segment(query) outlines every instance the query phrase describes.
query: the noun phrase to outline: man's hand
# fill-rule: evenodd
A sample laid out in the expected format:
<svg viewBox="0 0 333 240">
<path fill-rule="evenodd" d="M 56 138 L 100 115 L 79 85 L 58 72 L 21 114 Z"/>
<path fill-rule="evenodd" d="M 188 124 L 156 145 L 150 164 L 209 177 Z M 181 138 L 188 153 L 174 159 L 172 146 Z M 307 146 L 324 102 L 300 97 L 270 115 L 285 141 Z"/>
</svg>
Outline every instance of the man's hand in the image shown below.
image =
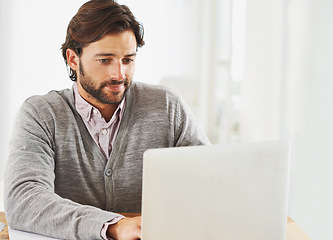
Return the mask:
<svg viewBox="0 0 333 240">
<path fill-rule="evenodd" d="M 112 225 L 110 225 L 107 231 L 107 236 L 113 239 L 118 240 L 137 240 L 141 238 L 141 216 L 137 216 L 139 217 L 125 218 L 120 220 L 116 223 Z"/>
</svg>

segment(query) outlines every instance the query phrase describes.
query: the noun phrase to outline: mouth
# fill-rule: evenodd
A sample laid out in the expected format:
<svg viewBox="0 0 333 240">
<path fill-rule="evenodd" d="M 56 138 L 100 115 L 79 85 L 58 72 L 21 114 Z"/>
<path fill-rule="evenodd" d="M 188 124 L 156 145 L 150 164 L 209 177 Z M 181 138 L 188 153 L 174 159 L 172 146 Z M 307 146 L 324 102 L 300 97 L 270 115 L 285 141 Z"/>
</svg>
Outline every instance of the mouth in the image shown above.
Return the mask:
<svg viewBox="0 0 333 240">
<path fill-rule="evenodd" d="M 109 83 L 104 85 L 106 86 L 105 87 L 111 90 L 112 91 L 118 92 L 126 90 L 125 89 L 125 85 L 126 85 L 124 80 L 119 81 L 113 80 Z"/>
<path fill-rule="evenodd" d="M 111 91 L 115 91 L 120 92 L 118 91 L 123 91 L 125 88 L 124 84 L 110 85 L 111 84 L 107 85 L 106 84 L 106 88 L 110 89 Z"/>
</svg>

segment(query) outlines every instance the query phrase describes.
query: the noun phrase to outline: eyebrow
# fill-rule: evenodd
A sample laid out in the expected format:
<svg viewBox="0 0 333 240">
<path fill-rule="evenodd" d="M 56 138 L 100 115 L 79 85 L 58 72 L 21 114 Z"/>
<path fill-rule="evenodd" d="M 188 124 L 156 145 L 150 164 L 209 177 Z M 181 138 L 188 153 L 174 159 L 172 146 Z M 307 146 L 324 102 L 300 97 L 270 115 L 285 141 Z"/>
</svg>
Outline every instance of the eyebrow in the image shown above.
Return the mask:
<svg viewBox="0 0 333 240">
<path fill-rule="evenodd" d="M 96 56 L 94 57 L 104 57 L 111 56 L 115 57 L 117 55 L 110 53 L 99 53 L 94 55 Z M 123 57 L 132 57 L 138 55 L 135 53 L 130 53 L 132 54 L 128 54 Z"/>
</svg>

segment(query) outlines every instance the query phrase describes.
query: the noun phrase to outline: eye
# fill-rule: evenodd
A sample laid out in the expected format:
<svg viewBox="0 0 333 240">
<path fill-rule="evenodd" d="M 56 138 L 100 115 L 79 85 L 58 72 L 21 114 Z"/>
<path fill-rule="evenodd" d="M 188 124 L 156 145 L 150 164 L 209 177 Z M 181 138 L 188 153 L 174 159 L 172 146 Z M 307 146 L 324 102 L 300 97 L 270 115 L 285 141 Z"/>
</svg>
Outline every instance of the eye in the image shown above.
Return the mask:
<svg viewBox="0 0 333 240">
<path fill-rule="evenodd" d="M 123 63 L 125 64 L 129 64 L 134 61 L 133 60 L 133 59 L 128 58 L 124 58 L 126 59 L 123 59 Z"/>
<path fill-rule="evenodd" d="M 103 64 L 106 64 L 110 62 L 110 59 L 99 59 L 98 61 Z"/>
</svg>

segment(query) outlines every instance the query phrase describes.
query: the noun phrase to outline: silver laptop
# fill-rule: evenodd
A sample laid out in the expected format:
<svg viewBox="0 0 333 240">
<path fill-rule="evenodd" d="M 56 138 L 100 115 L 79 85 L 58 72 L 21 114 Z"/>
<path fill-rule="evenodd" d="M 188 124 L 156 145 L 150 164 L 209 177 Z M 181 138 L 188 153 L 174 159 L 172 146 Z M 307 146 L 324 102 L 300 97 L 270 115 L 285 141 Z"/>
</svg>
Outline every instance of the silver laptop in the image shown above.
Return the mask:
<svg viewBox="0 0 333 240">
<path fill-rule="evenodd" d="M 219 240 L 223 239 L 230 240 L 285 240 L 286 234 L 290 151 L 289 142 L 274 142 L 235 144 L 216 146 L 207 146 L 187 147 L 147 150 L 144 155 L 143 170 L 142 230 L 142 240 Z"/>
</svg>

